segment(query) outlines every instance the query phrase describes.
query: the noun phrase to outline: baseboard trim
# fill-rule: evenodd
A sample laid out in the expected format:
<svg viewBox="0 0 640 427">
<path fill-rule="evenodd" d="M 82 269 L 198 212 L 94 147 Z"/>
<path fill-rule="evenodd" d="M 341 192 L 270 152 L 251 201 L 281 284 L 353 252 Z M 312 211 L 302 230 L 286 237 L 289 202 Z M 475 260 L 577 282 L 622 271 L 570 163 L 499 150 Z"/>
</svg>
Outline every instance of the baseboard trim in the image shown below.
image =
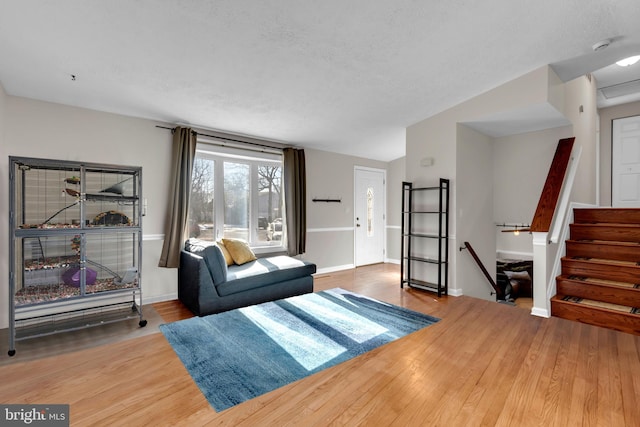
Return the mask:
<svg viewBox="0 0 640 427">
<path fill-rule="evenodd" d="M 447 295 L 456 297 L 464 295 L 462 289 L 454 288 L 449 288 L 448 291 Z"/>
<path fill-rule="evenodd" d="M 173 300 L 177 300 L 178 296 L 177 292 L 173 293 L 154 296 L 149 297 L 143 296 L 143 305 L 152 304 L 154 303 L 168 301 Z"/>
<path fill-rule="evenodd" d="M 347 264 L 345 265 L 335 266 L 318 269 L 317 270 L 314 276 L 330 273 L 345 270 L 356 268 L 354 264 Z"/>
<path fill-rule="evenodd" d="M 398 259 L 392 259 L 386 258 L 384 262 L 386 263 L 395 264 L 399 265 L 400 264 L 400 260 Z"/>
<path fill-rule="evenodd" d="M 545 318 L 549 318 L 550 316 L 550 314 L 548 310 L 540 308 L 534 307 L 533 307 L 531 311 L 531 315 L 532 315 Z"/>
</svg>

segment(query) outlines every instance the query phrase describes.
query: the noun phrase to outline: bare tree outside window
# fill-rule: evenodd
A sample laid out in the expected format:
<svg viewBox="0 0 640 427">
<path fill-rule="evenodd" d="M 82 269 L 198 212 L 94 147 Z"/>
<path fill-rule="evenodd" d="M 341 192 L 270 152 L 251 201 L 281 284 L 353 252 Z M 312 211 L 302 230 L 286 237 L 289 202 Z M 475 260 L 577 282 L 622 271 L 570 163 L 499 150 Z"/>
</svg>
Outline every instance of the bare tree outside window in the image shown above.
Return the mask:
<svg viewBox="0 0 640 427">
<path fill-rule="evenodd" d="M 282 199 L 281 188 L 282 168 L 279 166 L 258 166 L 258 191 L 262 194 L 263 192 L 267 194 L 266 201 L 267 201 L 266 212 L 260 212 L 261 216 L 265 215 L 268 222 L 272 222 L 276 218 L 281 217 L 281 213 Z"/>
<path fill-rule="evenodd" d="M 189 237 L 198 237 L 213 241 L 213 232 L 215 223 L 214 214 L 214 161 L 208 159 L 196 158 L 193 165 L 190 202 L 189 223 Z"/>
</svg>

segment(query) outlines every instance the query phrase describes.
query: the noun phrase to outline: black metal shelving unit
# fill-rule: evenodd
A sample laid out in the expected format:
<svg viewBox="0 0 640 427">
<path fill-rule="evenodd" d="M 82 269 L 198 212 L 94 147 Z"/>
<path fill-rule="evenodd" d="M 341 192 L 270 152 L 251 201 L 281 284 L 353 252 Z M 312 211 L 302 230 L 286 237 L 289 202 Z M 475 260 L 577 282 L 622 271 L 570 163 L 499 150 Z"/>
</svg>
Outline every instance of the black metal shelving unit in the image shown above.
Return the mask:
<svg viewBox="0 0 640 427">
<path fill-rule="evenodd" d="M 401 249 L 401 289 L 406 285 L 415 288 L 436 292 L 439 298 L 448 292 L 448 265 L 449 247 L 448 249 L 449 225 L 448 215 L 449 209 L 449 187 L 450 183 L 448 179 L 440 178 L 438 186 L 414 188 L 411 182 L 402 182 Z M 437 270 L 433 276 L 438 278 L 434 280 L 425 280 L 415 277 L 415 264 L 421 264 L 431 266 Z M 423 200 L 419 205 L 416 200 L 420 195 L 425 196 L 430 193 L 437 195 L 437 200 Z M 432 251 L 428 250 L 429 241 L 435 242 L 437 249 Z M 417 230 L 418 226 L 428 230 Z M 429 252 L 433 255 L 423 255 Z M 437 226 L 433 226 L 437 219 Z"/>
</svg>

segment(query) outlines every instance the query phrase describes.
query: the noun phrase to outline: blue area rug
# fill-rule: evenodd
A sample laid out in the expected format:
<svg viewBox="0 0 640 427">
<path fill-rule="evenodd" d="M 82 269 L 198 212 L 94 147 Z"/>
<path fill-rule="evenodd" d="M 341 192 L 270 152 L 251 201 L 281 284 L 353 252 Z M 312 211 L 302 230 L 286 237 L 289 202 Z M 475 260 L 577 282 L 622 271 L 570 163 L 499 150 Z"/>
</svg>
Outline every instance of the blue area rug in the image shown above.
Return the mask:
<svg viewBox="0 0 640 427">
<path fill-rule="evenodd" d="M 161 330 L 208 401 L 216 411 L 220 411 L 342 362 L 437 322 L 437 318 L 339 289 L 332 289 L 234 310 L 204 317 L 198 317 L 159 326 Z"/>
</svg>

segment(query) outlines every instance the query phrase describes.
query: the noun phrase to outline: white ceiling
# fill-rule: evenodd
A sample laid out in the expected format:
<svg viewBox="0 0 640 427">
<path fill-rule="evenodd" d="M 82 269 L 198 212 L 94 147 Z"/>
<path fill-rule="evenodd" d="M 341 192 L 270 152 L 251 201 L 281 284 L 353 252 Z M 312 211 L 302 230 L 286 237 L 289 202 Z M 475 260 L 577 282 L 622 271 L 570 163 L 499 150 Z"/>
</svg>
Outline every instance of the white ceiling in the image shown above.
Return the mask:
<svg viewBox="0 0 640 427">
<path fill-rule="evenodd" d="M 637 0 L 484 0 L 393 0 L 251 0 L 110 0 L 3 0 L 0 4 L 0 81 L 8 94 L 134 116 L 259 137 L 300 146 L 388 161 L 404 155 L 405 127 L 548 63 L 565 80 L 596 70 L 624 56 L 640 53 L 640 6 Z M 593 52 L 591 45 L 607 37 L 615 41 L 606 51 Z"/>
</svg>

